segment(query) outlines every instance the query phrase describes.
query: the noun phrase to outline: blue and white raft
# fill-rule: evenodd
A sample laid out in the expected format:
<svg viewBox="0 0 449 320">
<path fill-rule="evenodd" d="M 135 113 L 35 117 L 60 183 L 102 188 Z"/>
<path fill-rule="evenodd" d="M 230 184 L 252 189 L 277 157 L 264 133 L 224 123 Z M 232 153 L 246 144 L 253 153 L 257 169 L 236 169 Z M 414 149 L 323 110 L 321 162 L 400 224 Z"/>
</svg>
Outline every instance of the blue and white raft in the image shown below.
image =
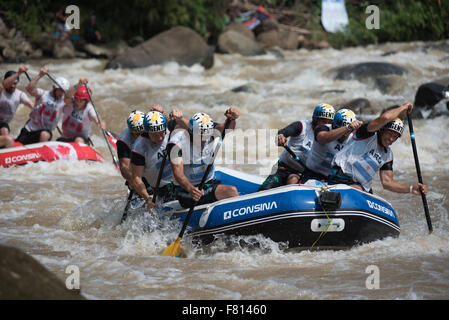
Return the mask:
<svg viewBox="0 0 449 320">
<path fill-rule="evenodd" d="M 263 179 L 259 177 L 226 168 L 216 168 L 216 177 L 221 183 L 235 186 L 241 196 L 223 200 L 210 204 L 195 207 L 187 227 L 187 231 L 195 242 L 199 240 L 203 244 L 210 244 L 215 238 L 229 235 L 238 236 L 250 236 L 260 234 L 276 242 L 284 243 L 289 248 L 341 249 L 389 237 L 397 237 L 400 232 L 398 217 L 391 205 L 380 197 L 343 185 L 324 186 L 319 181 L 312 185 L 294 185 L 284 186 L 260 192 L 256 192 Z M 162 210 L 173 219 L 178 219 L 183 222 L 189 210 L 181 208 L 176 200 L 163 205 Z"/>
</svg>

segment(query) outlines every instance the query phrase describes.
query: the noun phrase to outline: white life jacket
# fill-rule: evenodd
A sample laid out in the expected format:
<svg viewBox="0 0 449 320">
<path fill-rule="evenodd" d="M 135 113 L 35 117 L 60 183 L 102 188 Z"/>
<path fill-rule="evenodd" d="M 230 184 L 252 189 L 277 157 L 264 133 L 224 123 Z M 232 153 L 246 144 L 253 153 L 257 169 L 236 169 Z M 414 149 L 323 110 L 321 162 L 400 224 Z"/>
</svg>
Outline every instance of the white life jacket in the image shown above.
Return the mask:
<svg viewBox="0 0 449 320">
<path fill-rule="evenodd" d="M 4 89 L 2 89 L 0 95 L 0 122 L 9 123 L 13 118 L 20 104 L 28 103 L 30 105 L 32 104 L 28 97 L 23 91 L 16 89 L 14 91 L 11 95 Z"/>
<path fill-rule="evenodd" d="M 182 155 L 184 175 L 187 177 L 191 184 L 196 185 L 200 183 L 208 165 L 213 158 L 214 149 L 215 143 L 213 138 L 211 138 L 202 146 L 199 145 L 199 141 L 191 141 L 189 131 L 182 129 L 176 129 L 173 133 L 168 144 L 174 144 L 182 151 Z M 215 168 L 213 164 L 205 182 L 213 179 L 215 172 Z M 174 180 L 175 185 L 179 185 L 175 178 Z"/>
<path fill-rule="evenodd" d="M 302 130 L 300 134 L 296 136 L 291 136 L 288 141 L 287 146 L 300 158 L 302 163 L 305 165 L 308 157 L 310 153 L 314 139 L 314 132 L 312 126 L 312 120 L 308 120 L 304 121 L 300 121 L 302 125 Z M 284 150 L 280 157 L 280 161 L 294 168 L 295 168 L 294 160 L 288 152 Z"/>
<path fill-rule="evenodd" d="M 132 152 L 136 153 L 145 158 L 145 164 L 142 176 L 143 178 L 144 176 L 152 188 L 156 187 L 159 171 L 162 165 L 163 156 L 169 139 L 170 132 L 166 129 L 166 134 L 163 142 L 159 145 L 153 142 L 148 138 L 141 136 L 138 137 L 133 145 Z M 164 166 L 164 170 L 163 170 L 159 187 L 162 187 L 172 182 L 172 173 L 168 158 Z"/>
<path fill-rule="evenodd" d="M 47 90 L 47 91 L 40 89 L 36 89 L 38 94 L 35 103 L 29 116 L 31 118 L 24 127 L 29 131 L 35 131 L 45 129 L 52 131 L 56 127 L 59 119 L 60 118 L 62 109 L 65 105 L 64 100 L 64 96 L 57 100 L 51 95 L 51 91 Z"/>
<path fill-rule="evenodd" d="M 387 162 L 393 161 L 393 154 L 390 148 L 382 146 L 378 143 L 378 132 L 369 137 L 364 139 L 358 139 L 354 136 L 348 146 L 343 150 L 335 155 L 332 164 L 340 167 L 345 175 L 349 176 L 356 182 L 360 183 L 366 191 L 370 190 L 371 188 L 373 178 L 378 170 Z"/>
<path fill-rule="evenodd" d="M 95 111 L 91 103 L 88 103 L 86 107 L 82 110 L 78 111 L 74 110 L 73 103 L 65 105 L 63 109 L 63 122 L 62 126 L 63 138 L 73 139 L 78 136 L 89 138 L 92 120 L 96 116 Z"/>
<path fill-rule="evenodd" d="M 329 175 L 332 168 L 331 164 L 334 157 L 336 153 L 342 150 L 348 142 L 352 136 L 352 133 L 345 141 L 341 142 L 336 140 L 323 144 L 315 140 L 313 144 L 309 155 L 307 159 L 306 166 L 309 169 L 317 173 L 321 174 L 325 176 Z M 329 129 L 332 130 L 332 124 L 325 124 Z"/>
</svg>

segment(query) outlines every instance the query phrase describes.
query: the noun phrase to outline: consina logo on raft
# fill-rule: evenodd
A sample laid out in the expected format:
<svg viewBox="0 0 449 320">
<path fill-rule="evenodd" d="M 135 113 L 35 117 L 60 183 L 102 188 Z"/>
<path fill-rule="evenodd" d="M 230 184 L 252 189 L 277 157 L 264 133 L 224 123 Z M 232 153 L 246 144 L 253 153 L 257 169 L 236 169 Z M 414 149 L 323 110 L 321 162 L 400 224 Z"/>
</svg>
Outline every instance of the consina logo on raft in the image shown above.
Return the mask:
<svg viewBox="0 0 449 320">
<path fill-rule="evenodd" d="M 224 220 L 230 219 L 231 217 L 235 217 L 242 216 L 248 214 L 256 213 L 261 211 L 270 210 L 273 208 L 277 208 L 277 203 L 274 201 L 271 202 L 261 203 L 250 206 L 238 208 L 231 211 L 228 211 L 224 212 Z"/>
<path fill-rule="evenodd" d="M 41 155 L 38 153 L 31 153 L 29 154 L 19 155 L 5 158 L 5 164 L 18 163 L 16 162 L 27 161 L 33 161 L 33 160 L 41 158 Z"/>
</svg>

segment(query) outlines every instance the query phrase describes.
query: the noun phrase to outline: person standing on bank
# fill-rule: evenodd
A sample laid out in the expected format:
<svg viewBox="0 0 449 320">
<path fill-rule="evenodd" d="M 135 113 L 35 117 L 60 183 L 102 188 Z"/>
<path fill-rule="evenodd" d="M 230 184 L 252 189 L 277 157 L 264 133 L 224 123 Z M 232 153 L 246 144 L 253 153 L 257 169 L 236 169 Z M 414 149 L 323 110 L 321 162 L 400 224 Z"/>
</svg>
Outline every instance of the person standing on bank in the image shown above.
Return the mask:
<svg viewBox="0 0 449 320">
<path fill-rule="evenodd" d="M 336 154 L 332 162 L 333 168 L 328 178 L 328 184 L 335 184 L 342 183 L 367 192 L 371 191 L 372 182 L 375 174 L 379 171 L 381 183 L 384 189 L 394 192 L 401 193 L 412 193 L 416 195 L 420 195 L 422 191 L 425 195 L 427 192 L 427 186 L 423 184 L 419 183 L 415 185 L 404 185 L 394 180 L 393 173 L 393 154 L 390 147 L 402 134 L 404 129 L 404 123 L 399 117 L 401 113 L 406 112 L 410 114 L 412 112 L 413 106 L 409 101 L 401 106 L 389 110 L 383 113 L 377 118 L 361 126 L 355 133 L 352 141 L 349 146 Z"/>
<path fill-rule="evenodd" d="M 24 92 L 16 88 L 16 87 L 19 82 L 20 75 L 28 70 L 27 66 L 19 66 L 18 72 L 12 71 L 7 71 L 4 76 L 4 80 L 0 89 L 0 147 L 5 147 L 9 148 L 14 146 L 14 140 L 10 134 L 10 129 L 9 124 L 13 118 L 20 104 L 24 104 L 31 109 L 33 106 L 32 102 Z"/>
</svg>

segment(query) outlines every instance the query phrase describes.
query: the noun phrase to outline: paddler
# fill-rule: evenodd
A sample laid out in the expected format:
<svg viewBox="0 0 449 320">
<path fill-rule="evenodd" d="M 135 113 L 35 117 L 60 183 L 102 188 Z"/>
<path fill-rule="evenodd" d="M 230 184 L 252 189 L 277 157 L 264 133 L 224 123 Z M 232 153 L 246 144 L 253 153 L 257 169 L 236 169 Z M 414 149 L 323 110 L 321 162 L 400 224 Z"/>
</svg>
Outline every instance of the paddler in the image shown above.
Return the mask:
<svg viewBox="0 0 449 320">
<path fill-rule="evenodd" d="M 153 110 L 145 114 L 143 121 L 143 131 L 132 146 L 131 161 L 131 186 L 145 201 L 149 210 L 157 205 L 149 193 L 147 187 L 148 184 L 153 191 L 157 190 L 157 199 L 163 202 L 174 200 L 173 186 L 171 169 L 169 165 L 165 163 L 166 158 L 164 155 L 171 132 L 177 128 L 185 128 L 187 124 L 187 120 L 183 117 L 181 110 L 174 109 L 169 115 L 169 121 L 167 121 L 163 113 L 159 111 Z M 157 180 L 162 169 L 160 182 Z M 160 108 L 151 108 L 164 111 L 160 105 Z"/>
<path fill-rule="evenodd" d="M 49 72 L 49 68 L 41 68 L 39 74 L 31 80 L 26 89 L 31 96 L 35 97 L 35 103 L 29 116 L 29 120 L 28 120 L 18 136 L 17 141 L 26 144 L 49 141 L 52 137 L 52 130 L 56 128 L 62 114 L 62 109 L 66 103 L 70 103 L 72 94 L 74 90 L 66 96 L 65 93 L 69 91 L 70 87 L 69 81 L 61 76 L 55 79 L 57 85 L 54 83 L 51 90 L 44 90 L 36 87 L 39 80 Z"/>
<path fill-rule="evenodd" d="M 173 134 L 168 144 L 168 152 L 174 179 L 175 189 L 175 195 L 181 206 L 185 208 L 190 207 L 195 203 L 198 205 L 213 202 L 227 198 L 234 197 L 239 195 L 237 190 L 234 186 L 221 184 L 220 181 L 215 179 L 215 173 L 213 164 L 205 183 L 204 187 L 201 191 L 198 187 L 213 156 L 215 146 L 214 141 L 216 136 L 220 136 L 225 128 L 225 123 L 216 124 L 208 114 L 198 112 L 189 120 L 189 130 L 176 130 Z M 239 112 L 236 108 L 232 107 L 226 110 L 225 115 L 229 124 L 229 129 L 234 129 L 236 124 L 236 120 L 239 116 Z"/>
<path fill-rule="evenodd" d="M 329 184 L 336 184 L 341 183 L 350 185 L 355 188 L 368 192 L 370 191 L 374 175 L 379 171 L 381 183 L 384 189 L 399 193 L 411 193 L 415 195 L 420 195 L 420 191 L 427 194 L 427 186 L 420 183 L 413 185 L 404 185 L 394 180 L 393 173 L 393 154 L 390 146 L 402 135 L 404 128 L 404 123 L 399 117 L 403 112 L 412 113 L 413 106 L 409 101 L 401 106 L 386 111 L 377 118 L 363 125 L 355 131 L 351 143 L 341 151 L 336 154 L 332 162 L 333 168 L 327 180 Z"/>
<path fill-rule="evenodd" d="M 91 124 L 94 123 L 102 130 L 106 130 L 106 124 L 103 120 L 100 122 L 96 115 L 95 109 L 91 103 L 89 94 L 92 94 L 90 87 L 88 92 L 85 84 L 89 83 L 87 78 L 82 78 L 76 87 L 76 91 L 73 97 L 73 101 L 63 107 L 62 134 L 56 141 L 83 143 L 85 144 L 88 142 L 91 129 Z"/>
<path fill-rule="evenodd" d="M 362 122 L 356 119 L 355 113 L 349 109 L 343 108 L 336 112 L 332 125 L 329 124 L 317 126 L 314 131 L 314 141 L 309 155 L 306 162 L 306 168 L 301 179 L 301 183 L 305 183 L 310 179 L 321 180 L 321 181 L 325 180 L 332 168 L 331 163 L 335 154 L 345 148 L 352 136 L 353 131 L 357 130 L 362 124 Z"/>
<path fill-rule="evenodd" d="M 276 139 L 278 146 L 285 146 L 291 149 L 296 155 L 298 159 L 294 159 L 285 149 L 282 153 L 278 161 L 273 167 L 274 173 L 268 176 L 259 189 L 259 191 L 273 188 L 289 184 L 297 184 L 303 172 L 314 141 L 314 130 L 319 126 L 328 124 L 332 124 L 335 114 L 333 106 L 323 103 L 316 106 L 314 109 L 311 120 L 305 120 L 295 121 L 279 131 Z"/>
<path fill-rule="evenodd" d="M 33 106 L 32 102 L 24 92 L 16 88 L 16 87 L 19 82 L 21 74 L 25 73 L 29 69 L 23 65 L 19 67 L 18 72 L 12 71 L 7 71 L 4 76 L 4 80 L 0 89 L 0 147 L 14 147 L 14 140 L 10 134 L 10 130 L 9 123 L 13 118 L 20 104 L 24 104 L 31 109 Z"/>
</svg>

